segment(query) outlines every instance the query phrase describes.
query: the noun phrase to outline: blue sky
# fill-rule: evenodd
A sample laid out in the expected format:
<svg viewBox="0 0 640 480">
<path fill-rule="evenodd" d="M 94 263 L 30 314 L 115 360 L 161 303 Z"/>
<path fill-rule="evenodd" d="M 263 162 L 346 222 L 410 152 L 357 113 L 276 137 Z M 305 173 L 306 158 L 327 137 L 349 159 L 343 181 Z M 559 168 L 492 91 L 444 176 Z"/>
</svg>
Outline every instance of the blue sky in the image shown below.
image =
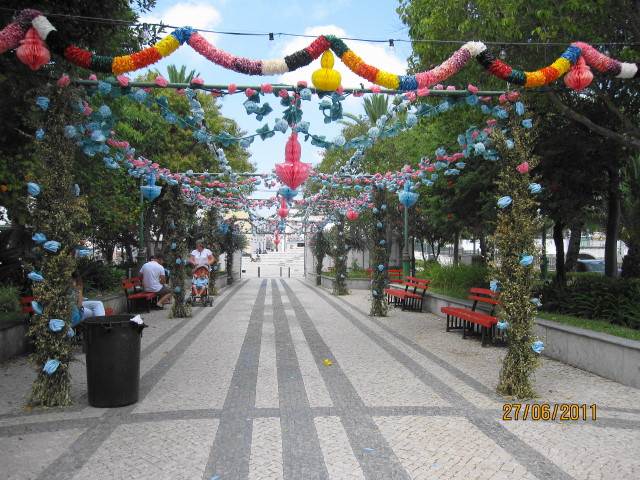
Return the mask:
<svg viewBox="0 0 640 480">
<path fill-rule="evenodd" d="M 217 30 L 261 33 L 278 32 L 315 35 L 332 33 L 339 36 L 382 39 L 395 38 L 407 38 L 407 31 L 396 13 L 397 1 L 327 0 L 323 2 L 287 1 L 245 1 L 217 0 L 181 1 L 159 0 L 155 9 L 143 16 L 143 20 L 152 21 L 162 20 L 165 24 Z M 243 75 L 218 67 L 185 45 L 175 53 L 153 66 L 164 72 L 168 64 L 184 65 L 199 72 L 206 82 L 218 84 L 259 85 L 266 82 L 294 83 L 301 79 L 310 82 L 311 73 L 319 67 L 319 60 L 295 72 L 290 72 L 282 76 L 258 77 Z M 204 34 L 215 46 L 236 55 L 257 59 L 280 58 L 308 45 L 312 39 L 278 36 L 272 42 L 266 37 L 257 37 Z M 395 48 L 390 50 L 388 43 L 378 44 L 348 41 L 348 45 L 369 63 L 396 73 L 405 73 L 406 61 L 411 52 L 410 44 L 396 43 Z M 220 101 L 223 114 L 236 120 L 243 130 L 253 133 L 267 120 L 271 127 L 283 110 L 275 97 L 266 97 L 275 111 L 261 122 L 247 115 L 242 105 L 245 95 L 235 95 Z M 286 136 L 276 132 L 276 137 L 263 141 L 257 139 L 250 148 L 252 161 L 259 172 L 270 172 L 275 164 L 283 161 Z M 311 123 L 310 131 L 333 138 L 339 134 L 339 125 L 325 125 L 315 97 L 311 102 L 303 102 L 304 119 Z M 337 58 L 335 68 L 341 72 L 344 86 L 357 86 L 361 82 L 368 86 L 367 82 L 348 71 Z M 303 141 L 302 146 L 302 161 L 317 164 L 321 158 L 321 150 Z M 357 114 L 362 112 L 361 99 L 349 99 L 344 104 L 344 110 Z M 256 192 L 255 197 L 263 198 L 271 196 L 269 192 Z"/>
</svg>

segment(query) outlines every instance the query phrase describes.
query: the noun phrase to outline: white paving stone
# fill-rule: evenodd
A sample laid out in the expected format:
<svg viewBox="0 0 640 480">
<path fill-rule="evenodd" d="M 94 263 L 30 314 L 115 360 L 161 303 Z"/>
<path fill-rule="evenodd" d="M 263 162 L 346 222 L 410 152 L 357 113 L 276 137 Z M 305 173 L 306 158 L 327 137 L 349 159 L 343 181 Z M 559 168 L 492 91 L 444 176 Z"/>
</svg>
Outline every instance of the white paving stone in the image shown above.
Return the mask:
<svg viewBox="0 0 640 480">
<path fill-rule="evenodd" d="M 508 473 L 511 479 L 535 480 L 534 476 L 530 474 L 509 454 L 463 417 L 425 417 L 407 416 L 405 417 L 376 417 L 375 420 L 390 446 L 413 480 L 458 479 L 478 480 L 495 478 L 502 472 Z"/>
<path fill-rule="evenodd" d="M 276 363 L 275 330 L 273 321 L 265 318 L 262 330 L 262 334 L 256 390 L 256 397 L 255 406 L 259 408 L 264 408 L 268 407 L 275 408 L 279 408 L 279 400 L 278 385 Z"/>
<path fill-rule="evenodd" d="M 275 417 L 254 419 L 252 433 L 252 441 L 249 471 L 249 480 L 276 480 L 283 479 L 282 442 L 280 423 L 280 419 Z"/>
<path fill-rule="evenodd" d="M 315 419 L 315 425 L 326 465 L 329 474 L 329 478 L 333 480 L 364 480 L 364 475 L 356 458 L 353 452 L 342 424 L 338 417 L 319 417 Z"/>
<path fill-rule="evenodd" d="M 70 429 L 53 432 L 27 434 L 16 437 L 0 437 L 0 477 L 4 480 L 30 480 L 35 478 L 52 462 L 59 456 L 79 437 L 83 430 L 79 429 Z"/>
<path fill-rule="evenodd" d="M 163 479 L 180 480 L 190 480 L 202 478 L 206 464 L 210 447 L 215 437 L 218 424 L 218 420 L 209 419 L 205 420 L 178 420 L 120 425 L 73 478 L 79 480 L 143 479 L 156 480 Z"/>
</svg>

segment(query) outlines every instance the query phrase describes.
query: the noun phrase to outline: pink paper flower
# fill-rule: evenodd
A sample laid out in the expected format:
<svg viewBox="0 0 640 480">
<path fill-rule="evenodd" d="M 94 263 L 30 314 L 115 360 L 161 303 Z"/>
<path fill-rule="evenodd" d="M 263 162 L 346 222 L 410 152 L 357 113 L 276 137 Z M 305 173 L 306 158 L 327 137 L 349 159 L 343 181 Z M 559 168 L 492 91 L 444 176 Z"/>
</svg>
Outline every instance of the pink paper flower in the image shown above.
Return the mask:
<svg viewBox="0 0 640 480">
<path fill-rule="evenodd" d="M 502 104 L 507 103 L 508 100 L 507 99 L 506 94 L 501 94 L 499 97 L 499 102 Z"/>
<path fill-rule="evenodd" d="M 297 87 L 300 88 L 306 88 L 308 85 L 306 81 L 302 80 L 301 80 L 297 82 Z"/>
<path fill-rule="evenodd" d="M 265 83 L 261 85 L 261 92 L 265 94 L 268 94 L 273 92 L 273 87 L 272 85 L 268 83 Z"/>
<path fill-rule="evenodd" d="M 452 85 L 450 85 L 446 87 L 446 90 L 449 91 L 455 91 L 456 89 L 456 87 Z"/>
<path fill-rule="evenodd" d="M 116 78 L 120 86 L 125 87 L 127 87 L 129 83 L 129 78 L 125 75 L 118 75 Z"/>
<path fill-rule="evenodd" d="M 63 88 L 68 86 L 70 83 L 70 77 L 66 74 L 64 74 L 58 79 L 57 83 L 58 87 L 59 87 Z"/>
<path fill-rule="evenodd" d="M 373 93 L 380 93 L 381 91 L 381 87 L 377 85 L 371 85 L 370 89 L 372 92 Z"/>
<path fill-rule="evenodd" d="M 169 82 L 161 75 L 159 75 L 155 78 L 154 83 L 157 85 L 164 88 L 165 87 L 167 86 Z"/>
<path fill-rule="evenodd" d="M 340 95 L 342 95 L 344 92 L 344 88 L 341 84 L 336 90 L 336 92 Z"/>
<path fill-rule="evenodd" d="M 516 167 L 517 171 L 521 174 L 525 174 L 529 172 L 529 165 L 527 161 L 523 162 Z"/>
<path fill-rule="evenodd" d="M 430 91 L 428 87 L 423 87 L 425 88 L 419 88 L 417 91 L 417 95 L 420 97 L 428 96 L 430 93 Z"/>
<path fill-rule="evenodd" d="M 191 80 L 191 84 L 196 85 L 204 85 L 205 82 L 204 79 L 198 76 L 199 77 L 196 77 Z"/>
<path fill-rule="evenodd" d="M 89 74 L 88 80 L 95 81 L 97 80 L 97 76 L 95 74 L 91 74 L 90 76 Z"/>
<path fill-rule="evenodd" d="M 237 85 L 233 83 L 231 83 L 230 85 L 229 83 L 227 90 L 229 94 L 232 94 L 236 92 L 237 90 Z"/>
<path fill-rule="evenodd" d="M 256 90 L 255 90 L 251 88 L 247 88 L 245 91 L 245 95 L 249 98 L 250 98 L 256 94 L 257 93 Z"/>
<path fill-rule="evenodd" d="M 405 98 L 411 102 L 415 101 L 416 99 L 416 93 L 412 91 L 405 93 Z"/>
<path fill-rule="evenodd" d="M 475 94 L 477 94 L 479 90 L 475 85 L 469 84 L 468 83 L 467 89 L 470 93 Z"/>
<path fill-rule="evenodd" d="M 507 92 L 507 98 L 510 102 L 514 102 L 517 101 L 520 96 L 520 92 L 516 91 L 509 91 L 511 92 Z"/>
</svg>

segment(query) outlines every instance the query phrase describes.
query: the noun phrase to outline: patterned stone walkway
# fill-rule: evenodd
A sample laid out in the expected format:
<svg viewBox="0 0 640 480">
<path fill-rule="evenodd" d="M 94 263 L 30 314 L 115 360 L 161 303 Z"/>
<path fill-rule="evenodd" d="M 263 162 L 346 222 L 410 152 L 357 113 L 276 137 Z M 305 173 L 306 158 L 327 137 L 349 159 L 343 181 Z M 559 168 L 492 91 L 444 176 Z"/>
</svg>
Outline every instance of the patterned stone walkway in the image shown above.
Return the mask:
<svg viewBox="0 0 640 480">
<path fill-rule="evenodd" d="M 384 320 L 367 317 L 368 300 L 364 291 L 339 299 L 301 280 L 271 280 L 251 279 L 223 292 L 212 308 L 195 309 L 193 318 L 171 320 L 161 311 L 144 317 L 150 326 L 143 335 L 140 402 L 120 409 L 98 409 L 87 406 L 83 356 L 73 365 L 75 406 L 67 409 L 25 411 L 22 406 L 33 375 L 24 358 L 0 365 L 0 479 L 170 479 L 269 479 L 308 480 L 323 479 L 640 479 L 640 391 L 547 359 L 536 374 L 537 402 L 597 404 L 598 420 L 558 422 L 502 421 L 503 399 L 494 393 L 503 348 L 482 348 L 478 341 L 444 332 L 443 321 L 431 315 L 394 311 Z"/>
</svg>

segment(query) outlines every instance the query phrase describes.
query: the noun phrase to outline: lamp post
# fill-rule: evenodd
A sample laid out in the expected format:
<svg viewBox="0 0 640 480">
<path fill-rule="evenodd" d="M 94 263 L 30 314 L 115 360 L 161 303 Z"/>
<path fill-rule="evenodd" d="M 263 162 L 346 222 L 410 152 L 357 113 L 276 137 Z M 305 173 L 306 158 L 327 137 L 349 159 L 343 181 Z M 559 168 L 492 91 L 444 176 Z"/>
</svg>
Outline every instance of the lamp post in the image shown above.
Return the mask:
<svg viewBox="0 0 640 480">
<path fill-rule="evenodd" d="M 414 205 L 417 201 L 419 194 L 415 192 L 411 191 L 412 184 L 410 180 L 407 179 L 404 184 L 404 188 L 398 194 L 399 201 L 404 207 L 404 243 L 402 256 L 403 274 L 404 277 L 409 276 L 410 270 L 410 257 L 408 247 L 408 209 Z"/>
</svg>

